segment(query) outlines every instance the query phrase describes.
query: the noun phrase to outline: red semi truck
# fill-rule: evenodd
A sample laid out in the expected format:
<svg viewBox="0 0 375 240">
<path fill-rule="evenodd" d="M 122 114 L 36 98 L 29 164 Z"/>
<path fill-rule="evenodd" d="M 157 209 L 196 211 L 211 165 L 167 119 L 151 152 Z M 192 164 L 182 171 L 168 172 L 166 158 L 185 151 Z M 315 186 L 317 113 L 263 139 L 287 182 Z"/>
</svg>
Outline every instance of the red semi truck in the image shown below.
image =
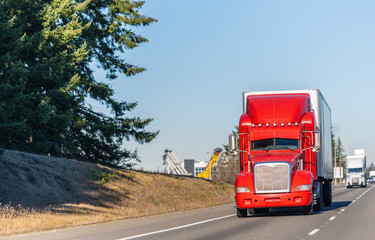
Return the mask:
<svg viewBox="0 0 375 240">
<path fill-rule="evenodd" d="M 319 90 L 294 90 L 288 91 L 243 92 L 243 113 L 240 118 L 238 143 L 240 156 L 240 172 L 235 181 L 235 201 L 238 217 L 246 217 L 252 208 L 256 214 L 268 212 L 270 208 L 291 207 L 300 207 L 304 215 L 311 215 L 313 211 L 321 211 L 324 204 L 329 207 L 332 203 L 332 177 L 331 116 L 330 109 Z M 234 150 L 234 136 L 231 136 L 229 146 Z"/>
</svg>

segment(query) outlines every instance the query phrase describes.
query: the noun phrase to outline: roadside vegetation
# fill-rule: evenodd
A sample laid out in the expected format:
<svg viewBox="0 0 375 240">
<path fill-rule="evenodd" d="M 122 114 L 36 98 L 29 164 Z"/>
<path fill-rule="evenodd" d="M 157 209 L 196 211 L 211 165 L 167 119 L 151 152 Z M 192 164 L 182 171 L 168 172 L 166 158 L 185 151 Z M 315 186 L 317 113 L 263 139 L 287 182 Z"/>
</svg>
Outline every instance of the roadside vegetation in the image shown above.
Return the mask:
<svg viewBox="0 0 375 240">
<path fill-rule="evenodd" d="M 208 181 L 201 179 L 112 168 L 103 165 L 62 158 L 56 158 L 21 152 L 5 150 L 0 159 L 0 177 L 5 184 L 0 185 L 0 236 L 89 224 L 175 212 L 218 205 L 232 202 L 234 193 L 233 185 Z"/>
<path fill-rule="evenodd" d="M 153 118 L 130 117 L 128 113 L 136 108 L 138 103 L 115 99 L 115 92 L 110 81 L 133 76 L 147 70 L 126 61 L 127 52 L 149 41 L 135 31 L 158 21 L 140 13 L 145 1 L 86 0 L 78 1 L 69 0 L 25 1 L 20 5 L 17 1 L 0 1 L 0 53 L 0 170 L 0 236 L 6 235 L 151 215 L 211 206 L 231 202 L 233 194 L 232 186 L 198 179 L 140 172 L 122 169 L 132 167 L 139 159 L 136 151 L 127 148 L 126 143 L 131 140 L 141 144 L 149 143 L 157 137 L 159 130 L 151 131 L 147 129 Z M 105 77 L 98 77 L 93 73 L 98 69 L 106 73 Z M 95 104 L 105 107 L 105 111 L 93 108 Z"/>
<path fill-rule="evenodd" d="M 87 0 L 78 1 L 72 0 L 40 0 L 20 2 L 0 0 L 0 126 L 0 148 L 16 150 L 54 156 L 73 158 L 79 160 L 130 167 L 134 164 L 132 160 L 139 160 L 136 150 L 127 149 L 125 143 L 130 140 L 140 144 L 149 143 L 158 135 L 158 131 L 150 131 L 146 129 L 153 119 L 149 118 L 130 117 L 128 113 L 136 108 L 138 102 L 128 102 L 123 99 L 117 100 L 111 81 L 119 78 L 129 77 L 145 71 L 145 68 L 136 66 L 125 60 L 125 53 L 149 40 L 136 33 L 135 28 L 148 26 L 158 20 L 139 13 L 145 1 Z M 93 74 L 98 70 L 107 74 L 103 77 Z M 91 105 L 102 106 L 96 109 Z"/>
</svg>

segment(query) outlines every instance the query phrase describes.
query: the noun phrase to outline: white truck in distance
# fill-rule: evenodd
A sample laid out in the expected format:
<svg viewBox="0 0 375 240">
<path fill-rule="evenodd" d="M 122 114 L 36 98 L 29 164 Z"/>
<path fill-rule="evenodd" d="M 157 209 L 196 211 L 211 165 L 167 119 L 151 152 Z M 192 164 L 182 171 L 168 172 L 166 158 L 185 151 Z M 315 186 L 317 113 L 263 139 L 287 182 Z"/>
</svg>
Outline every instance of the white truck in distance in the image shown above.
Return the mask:
<svg viewBox="0 0 375 240">
<path fill-rule="evenodd" d="M 366 161 L 365 150 L 363 149 L 355 149 L 354 151 L 354 155 L 352 156 L 347 156 L 346 160 L 347 166 L 347 171 L 346 184 L 347 188 L 350 188 L 354 186 L 358 186 L 365 187 L 367 186 L 366 179 Z"/>
<path fill-rule="evenodd" d="M 374 183 L 375 181 L 375 171 L 369 171 L 369 174 L 368 179 L 370 183 Z"/>
</svg>

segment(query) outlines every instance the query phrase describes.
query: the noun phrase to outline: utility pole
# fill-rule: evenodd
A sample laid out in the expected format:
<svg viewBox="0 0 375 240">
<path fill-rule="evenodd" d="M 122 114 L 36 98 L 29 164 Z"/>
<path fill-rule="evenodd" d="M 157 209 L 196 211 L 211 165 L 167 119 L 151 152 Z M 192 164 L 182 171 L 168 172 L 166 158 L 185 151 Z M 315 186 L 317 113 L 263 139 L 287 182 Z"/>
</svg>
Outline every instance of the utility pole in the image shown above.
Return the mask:
<svg viewBox="0 0 375 240">
<path fill-rule="evenodd" d="M 340 185 L 342 181 L 341 178 L 341 153 L 339 156 L 339 162 L 340 176 Z"/>
<path fill-rule="evenodd" d="M 337 155 L 337 146 L 336 145 L 334 151 L 335 149 L 334 159 L 334 171 L 336 171 L 337 163 L 336 165 Z M 335 186 L 337 184 L 337 180 L 336 176 L 334 176 Z"/>
</svg>

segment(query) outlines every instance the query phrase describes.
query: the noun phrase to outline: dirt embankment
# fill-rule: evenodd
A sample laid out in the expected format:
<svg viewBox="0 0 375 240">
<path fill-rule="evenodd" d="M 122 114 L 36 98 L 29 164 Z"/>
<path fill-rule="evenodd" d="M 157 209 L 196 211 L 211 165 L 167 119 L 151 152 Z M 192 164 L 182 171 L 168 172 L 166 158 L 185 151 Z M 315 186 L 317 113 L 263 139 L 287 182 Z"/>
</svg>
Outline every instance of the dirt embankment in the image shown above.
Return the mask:
<svg viewBox="0 0 375 240">
<path fill-rule="evenodd" d="M 101 171 L 100 167 L 96 165 L 63 158 L 56 158 L 27 153 L 6 150 L 0 158 L 0 176 L 2 180 L 2 184 L 0 184 L 0 202 L 6 204 L 10 202 L 14 204 L 21 204 L 25 207 L 38 208 L 44 208 L 50 205 L 78 202 L 90 202 L 95 200 L 93 193 L 97 192 L 99 186 L 93 182 L 95 173 Z"/>
<path fill-rule="evenodd" d="M 212 206 L 231 202 L 233 198 L 233 186 L 211 182 L 200 179 L 139 172 L 131 170 L 120 170 L 99 165 L 62 158 L 57 158 L 7 150 L 0 156 L 0 177 L 2 181 L 0 185 L 0 236 L 26 232 L 43 230 L 130 218 Z"/>
</svg>

